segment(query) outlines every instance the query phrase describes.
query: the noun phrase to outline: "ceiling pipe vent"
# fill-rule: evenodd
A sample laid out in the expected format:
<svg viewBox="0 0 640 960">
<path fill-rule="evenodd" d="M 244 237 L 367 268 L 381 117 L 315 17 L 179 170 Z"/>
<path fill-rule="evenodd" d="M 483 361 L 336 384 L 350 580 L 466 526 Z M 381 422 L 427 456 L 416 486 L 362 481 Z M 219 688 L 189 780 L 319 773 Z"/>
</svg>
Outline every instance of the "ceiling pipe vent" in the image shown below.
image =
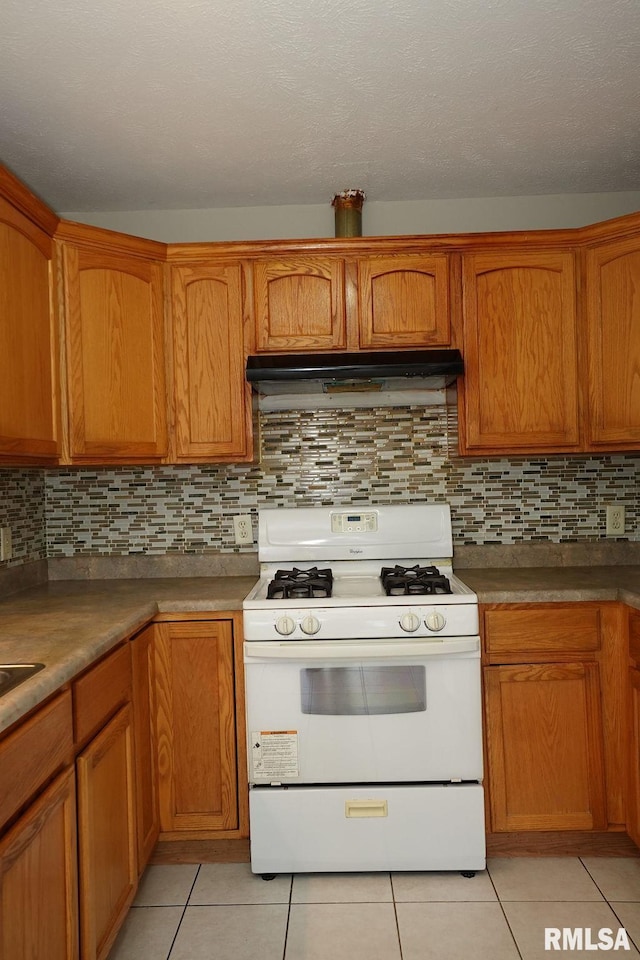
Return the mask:
<svg viewBox="0 0 640 960">
<path fill-rule="evenodd" d="M 365 191 L 358 189 L 347 189 L 333 196 L 332 202 L 335 213 L 335 237 L 358 237 L 362 235 L 362 209 L 366 196 Z"/>
</svg>

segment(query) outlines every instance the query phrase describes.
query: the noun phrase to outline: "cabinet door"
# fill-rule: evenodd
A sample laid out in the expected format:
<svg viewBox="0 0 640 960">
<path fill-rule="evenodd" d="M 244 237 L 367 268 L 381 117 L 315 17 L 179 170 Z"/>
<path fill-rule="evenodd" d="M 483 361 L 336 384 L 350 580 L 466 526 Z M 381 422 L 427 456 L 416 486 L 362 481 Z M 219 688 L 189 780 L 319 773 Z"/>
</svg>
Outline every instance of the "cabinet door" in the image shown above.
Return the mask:
<svg viewBox="0 0 640 960">
<path fill-rule="evenodd" d="M 346 341 L 344 278 L 344 262 L 341 258 L 292 256 L 283 261 L 271 260 L 257 261 L 254 265 L 254 287 L 256 330 L 256 346 L 258 351 L 330 350 L 344 348 Z"/>
<path fill-rule="evenodd" d="M 609 243 L 587 251 L 586 259 L 587 281 L 587 316 L 589 363 L 589 442 L 592 447 L 611 449 L 640 449 L 640 239 L 635 239 Z"/>
<path fill-rule="evenodd" d="M 389 348 L 448 344 L 450 340 L 449 278 L 447 257 L 443 255 L 417 256 L 373 257 L 358 261 L 358 289 L 360 345 L 365 348 L 385 347 Z"/>
<path fill-rule="evenodd" d="M 135 893 L 137 885 L 134 774 L 133 729 L 131 705 L 125 705 L 77 758 L 80 885 L 81 947 L 83 960 L 101 960 L 106 957 Z"/>
<path fill-rule="evenodd" d="M 138 872 L 141 876 L 148 861 L 159 834 L 159 824 L 157 786 L 157 753 L 155 731 L 155 662 L 154 627 L 149 626 L 131 641 L 133 688 L 136 800 L 137 821 L 136 825 Z"/>
<path fill-rule="evenodd" d="M 162 264 L 68 244 L 64 249 L 70 449 L 71 460 L 82 462 L 150 462 L 163 458 L 167 452 L 164 364 L 163 275 Z"/>
<path fill-rule="evenodd" d="M 573 663 L 486 667 L 485 672 L 487 739 L 492 830 L 497 831 L 605 829 L 604 774 L 598 665 L 594 663 Z"/>
<path fill-rule="evenodd" d="M 176 451 L 178 460 L 214 460 L 239 461 L 252 459 L 250 389 L 245 378 L 245 357 L 243 337 L 242 278 L 240 264 L 222 264 L 213 266 L 173 266 L 172 271 L 172 306 L 174 349 L 176 430 Z"/>
<path fill-rule="evenodd" d="M 465 255 L 463 261 L 463 323 L 465 374 L 462 388 L 461 451 L 467 453 L 559 451 L 577 449 L 580 438 L 577 364 L 575 272 L 573 253 L 568 252 L 523 254 L 490 253 Z"/>
<path fill-rule="evenodd" d="M 157 629 L 157 720 L 160 820 L 163 833 L 188 830 L 217 831 L 238 828 L 237 766 L 234 692 L 233 634 L 231 621 L 160 624 Z"/>
<path fill-rule="evenodd" d="M 630 722 L 628 734 L 628 750 L 627 813 L 626 822 L 627 832 L 637 845 L 640 846 L 640 670 L 632 667 L 629 671 L 630 685 Z"/>
<path fill-rule="evenodd" d="M 52 240 L 5 201 L 0 198 L 0 461 L 19 463 L 54 462 L 59 454 L 57 412 L 54 400 L 57 395 L 57 361 L 58 353 L 51 291 L 52 283 Z"/>
<path fill-rule="evenodd" d="M 38 957 L 50 960 L 78 960 L 78 935 L 75 783 L 73 770 L 67 770 L 53 783 L 0 841 L 0 960 L 33 960 Z"/>
</svg>

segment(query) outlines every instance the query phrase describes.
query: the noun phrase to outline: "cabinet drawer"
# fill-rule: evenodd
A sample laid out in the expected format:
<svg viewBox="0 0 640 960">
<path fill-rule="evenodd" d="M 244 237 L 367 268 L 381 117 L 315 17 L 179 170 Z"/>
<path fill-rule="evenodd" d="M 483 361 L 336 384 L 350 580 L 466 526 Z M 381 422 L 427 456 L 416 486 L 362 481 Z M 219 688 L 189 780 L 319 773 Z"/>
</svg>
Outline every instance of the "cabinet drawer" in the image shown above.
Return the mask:
<svg viewBox="0 0 640 960">
<path fill-rule="evenodd" d="M 83 743 L 103 725 L 119 706 L 131 699 L 132 676 L 129 644 L 124 644 L 73 684 L 75 740 L 77 744 Z"/>
<path fill-rule="evenodd" d="M 558 655 L 590 654 L 600 649 L 600 612 L 597 605 L 575 604 L 538 604 L 533 607 L 529 605 L 506 607 L 497 609 L 487 608 L 484 612 L 484 644 L 490 662 L 512 662 L 525 656 L 529 659 L 548 659 Z"/>
<path fill-rule="evenodd" d="M 640 664 L 640 612 L 632 611 L 629 615 L 629 656 L 638 664 Z"/>
<path fill-rule="evenodd" d="M 71 696 L 70 691 L 65 691 L 40 710 L 0 742 L 0 765 L 3 787 L 0 793 L 0 826 L 11 817 L 52 777 L 54 773 L 71 760 L 73 746 Z"/>
</svg>

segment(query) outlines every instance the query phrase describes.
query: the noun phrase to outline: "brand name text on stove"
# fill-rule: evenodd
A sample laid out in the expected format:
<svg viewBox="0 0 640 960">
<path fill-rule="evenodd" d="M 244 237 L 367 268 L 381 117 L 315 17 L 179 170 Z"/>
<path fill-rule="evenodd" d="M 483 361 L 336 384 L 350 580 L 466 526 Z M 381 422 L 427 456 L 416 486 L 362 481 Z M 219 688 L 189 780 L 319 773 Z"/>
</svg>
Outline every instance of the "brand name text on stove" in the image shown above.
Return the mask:
<svg viewBox="0 0 640 960">
<path fill-rule="evenodd" d="M 601 928 L 597 930 L 590 928 L 561 928 L 547 927 L 544 934 L 544 946 L 546 951 L 565 951 L 630 950 L 629 938 L 624 928 L 618 928 L 617 932 L 609 928 Z"/>
</svg>

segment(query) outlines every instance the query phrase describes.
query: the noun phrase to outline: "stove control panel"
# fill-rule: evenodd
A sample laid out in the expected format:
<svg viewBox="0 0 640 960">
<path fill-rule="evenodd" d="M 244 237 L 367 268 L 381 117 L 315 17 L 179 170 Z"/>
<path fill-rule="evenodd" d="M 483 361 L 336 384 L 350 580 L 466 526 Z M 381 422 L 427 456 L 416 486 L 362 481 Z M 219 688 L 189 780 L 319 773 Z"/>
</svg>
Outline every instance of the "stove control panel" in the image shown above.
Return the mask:
<svg viewBox="0 0 640 960">
<path fill-rule="evenodd" d="M 361 533 L 370 533 L 378 531 L 378 517 L 376 511 L 371 511 L 359 513 L 350 511 L 352 512 L 331 512 L 331 529 L 332 533 L 342 534 Z"/>
</svg>

